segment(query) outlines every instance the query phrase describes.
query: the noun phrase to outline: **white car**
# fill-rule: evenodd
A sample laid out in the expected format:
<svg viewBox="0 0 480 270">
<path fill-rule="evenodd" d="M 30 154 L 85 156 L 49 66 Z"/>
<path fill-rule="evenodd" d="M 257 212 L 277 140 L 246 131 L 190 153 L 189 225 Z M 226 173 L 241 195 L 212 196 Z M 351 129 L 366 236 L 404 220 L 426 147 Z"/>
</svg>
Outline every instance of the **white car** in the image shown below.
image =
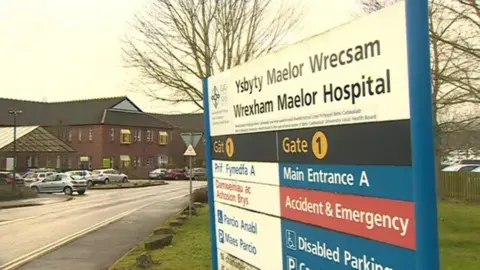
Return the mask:
<svg viewBox="0 0 480 270">
<path fill-rule="evenodd" d="M 26 186 L 32 183 L 36 182 L 40 182 L 44 180 L 46 177 L 56 174 L 53 172 L 31 172 L 33 173 L 28 173 L 24 175 L 24 181 Z"/>
<path fill-rule="evenodd" d="M 442 171 L 447 172 L 470 172 L 480 167 L 480 165 L 478 164 L 453 164 L 442 169 Z"/>
</svg>

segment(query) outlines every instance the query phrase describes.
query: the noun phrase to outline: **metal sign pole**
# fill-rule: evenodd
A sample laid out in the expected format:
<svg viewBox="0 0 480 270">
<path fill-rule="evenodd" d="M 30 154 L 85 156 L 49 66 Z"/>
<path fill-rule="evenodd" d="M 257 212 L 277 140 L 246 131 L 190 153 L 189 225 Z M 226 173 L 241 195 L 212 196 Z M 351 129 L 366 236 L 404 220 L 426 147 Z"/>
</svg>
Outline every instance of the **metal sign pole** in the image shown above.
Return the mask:
<svg viewBox="0 0 480 270">
<path fill-rule="evenodd" d="M 193 156 L 190 156 L 189 159 L 189 192 L 190 196 L 189 201 L 189 218 L 191 218 L 192 214 L 192 192 L 193 194 L 192 187 L 192 172 L 193 174 L 192 166 L 192 162 Z"/>
</svg>

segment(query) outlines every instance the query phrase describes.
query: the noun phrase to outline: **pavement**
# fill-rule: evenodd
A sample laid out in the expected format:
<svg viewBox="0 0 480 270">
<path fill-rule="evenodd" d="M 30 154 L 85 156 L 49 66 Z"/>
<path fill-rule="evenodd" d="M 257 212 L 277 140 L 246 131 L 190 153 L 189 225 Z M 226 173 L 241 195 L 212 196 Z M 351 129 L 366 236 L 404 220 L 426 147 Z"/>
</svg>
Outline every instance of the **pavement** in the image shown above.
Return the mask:
<svg viewBox="0 0 480 270">
<path fill-rule="evenodd" d="M 151 233 L 160 223 L 181 210 L 188 203 L 188 180 L 178 182 L 171 182 L 167 185 L 134 189 L 106 190 L 90 190 L 83 196 L 74 196 L 74 200 L 46 205 L 8 209 L 0 210 L 0 245 L 2 249 L 0 253 L 0 269 L 59 269 L 66 270 L 70 269 L 95 270 L 106 269 L 126 252 Z M 204 186 L 206 182 L 194 182 L 194 188 Z"/>
<path fill-rule="evenodd" d="M 20 200 L 14 200 L 10 201 L 0 202 L 0 209 L 4 209 L 20 207 L 34 206 L 51 204 L 56 203 L 72 200 L 74 198 L 70 196 L 69 196 L 53 194 L 39 194 L 37 198 L 28 199 Z"/>
</svg>

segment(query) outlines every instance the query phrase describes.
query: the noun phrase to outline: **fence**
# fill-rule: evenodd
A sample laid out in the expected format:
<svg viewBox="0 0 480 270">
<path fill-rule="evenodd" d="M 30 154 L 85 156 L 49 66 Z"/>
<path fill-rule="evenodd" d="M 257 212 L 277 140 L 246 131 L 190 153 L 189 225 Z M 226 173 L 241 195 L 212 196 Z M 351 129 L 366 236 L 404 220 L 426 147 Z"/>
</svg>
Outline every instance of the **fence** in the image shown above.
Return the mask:
<svg viewBox="0 0 480 270">
<path fill-rule="evenodd" d="M 469 202 L 476 203 L 480 203 L 480 173 L 462 172 L 441 172 L 440 176 L 441 178 L 441 183 L 443 186 L 443 193 L 445 199 L 451 199 Z"/>
</svg>

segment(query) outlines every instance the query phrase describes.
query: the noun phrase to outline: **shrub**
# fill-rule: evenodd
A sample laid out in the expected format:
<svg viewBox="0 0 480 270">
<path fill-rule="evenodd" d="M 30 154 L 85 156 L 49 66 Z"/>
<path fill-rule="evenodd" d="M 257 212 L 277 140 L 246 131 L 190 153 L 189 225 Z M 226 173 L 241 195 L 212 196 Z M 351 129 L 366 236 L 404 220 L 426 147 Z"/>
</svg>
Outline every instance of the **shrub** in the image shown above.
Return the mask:
<svg viewBox="0 0 480 270">
<path fill-rule="evenodd" d="M 208 203 L 208 191 L 207 187 L 204 187 L 194 190 L 193 195 L 193 202 Z"/>
<path fill-rule="evenodd" d="M 20 199 L 25 199 L 34 198 L 38 196 L 38 195 L 35 191 L 25 187 L 18 187 L 13 191 L 11 186 L 9 185 L 3 185 L 1 186 L 0 187 L 0 201 L 8 201 Z"/>
</svg>

